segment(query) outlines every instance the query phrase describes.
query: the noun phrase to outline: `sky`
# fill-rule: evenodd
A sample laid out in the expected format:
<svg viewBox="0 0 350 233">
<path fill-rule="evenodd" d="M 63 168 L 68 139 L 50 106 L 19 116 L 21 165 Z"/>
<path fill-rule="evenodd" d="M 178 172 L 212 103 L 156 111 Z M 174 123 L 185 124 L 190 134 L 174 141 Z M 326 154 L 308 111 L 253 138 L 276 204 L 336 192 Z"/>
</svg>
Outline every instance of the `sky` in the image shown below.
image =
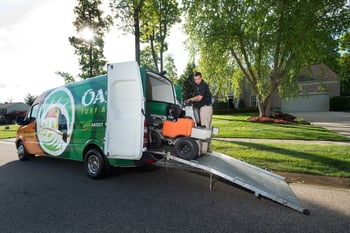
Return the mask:
<svg viewBox="0 0 350 233">
<path fill-rule="evenodd" d="M 68 37 L 76 35 L 75 29 L 72 23 L 75 18 L 73 10 L 77 1 L 67 0 L 1 0 L 0 5 L 0 103 L 9 102 L 23 102 L 25 97 L 29 94 L 36 96 L 49 89 L 60 86 L 64 84 L 63 78 L 55 74 L 56 71 L 67 72 L 76 77 L 79 72 L 78 56 L 74 55 L 74 49 L 68 41 Z M 108 64 L 109 63 L 121 62 L 134 60 L 134 37 L 131 35 L 125 35 L 114 26 L 106 36 L 104 52 Z M 187 38 L 181 31 L 181 25 L 177 25 L 172 28 L 168 42 L 169 46 L 168 54 L 174 57 L 178 74 L 182 74 L 188 61 L 188 54 L 184 48 L 183 42 Z"/>
</svg>

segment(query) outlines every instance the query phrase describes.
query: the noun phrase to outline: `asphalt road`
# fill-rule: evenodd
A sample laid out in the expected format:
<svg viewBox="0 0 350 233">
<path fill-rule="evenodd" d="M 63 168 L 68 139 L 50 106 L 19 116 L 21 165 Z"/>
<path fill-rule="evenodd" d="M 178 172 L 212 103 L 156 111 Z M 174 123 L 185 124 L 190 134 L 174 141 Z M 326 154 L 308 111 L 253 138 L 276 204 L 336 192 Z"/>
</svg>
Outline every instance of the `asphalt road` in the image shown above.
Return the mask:
<svg viewBox="0 0 350 233">
<path fill-rule="evenodd" d="M 0 141 L 0 233 L 17 232 L 125 232 L 270 232 L 349 232 L 350 226 L 350 189 L 338 189 L 298 184 L 291 184 L 292 188 L 305 207 L 310 210 L 311 215 L 307 216 L 269 200 L 256 198 L 253 194 L 232 185 L 217 181 L 212 192 L 208 190 L 209 179 L 202 175 L 177 170 L 157 169 L 153 171 L 145 171 L 141 169 L 131 169 L 121 172 L 116 172 L 111 176 L 102 180 L 93 180 L 87 177 L 81 163 L 70 161 L 40 157 L 23 162 L 18 160 L 13 143 Z"/>
</svg>

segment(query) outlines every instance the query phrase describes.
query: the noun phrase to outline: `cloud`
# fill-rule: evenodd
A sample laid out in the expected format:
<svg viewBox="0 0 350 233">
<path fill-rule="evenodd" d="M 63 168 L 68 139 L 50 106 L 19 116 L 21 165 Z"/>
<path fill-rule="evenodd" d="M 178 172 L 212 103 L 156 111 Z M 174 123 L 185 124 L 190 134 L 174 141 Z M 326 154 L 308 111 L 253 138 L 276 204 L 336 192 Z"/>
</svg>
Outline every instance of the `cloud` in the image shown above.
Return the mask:
<svg viewBox="0 0 350 233">
<path fill-rule="evenodd" d="M 0 28 L 10 28 L 26 19 L 31 12 L 32 10 L 45 3 L 49 1 L 41 0 L 25 0 L 27 1 L 19 0 L 1 0 L 0 7 Z"/>
<path fill-rule="evenodd" d="M 13 30 L 5 28 L 0 28 L 0 52 L 4 53 L 9 52 L 16 48 L 20 46 L 20 39 L 18 38 L 21 38 L 20 33 L 19 33 L 15 30 Z"/>
<path fill-rule="evenodd" d="M 6 88 L 6 85 L 5 84 L 0 82 L 0 88 Z"/>
</svg>

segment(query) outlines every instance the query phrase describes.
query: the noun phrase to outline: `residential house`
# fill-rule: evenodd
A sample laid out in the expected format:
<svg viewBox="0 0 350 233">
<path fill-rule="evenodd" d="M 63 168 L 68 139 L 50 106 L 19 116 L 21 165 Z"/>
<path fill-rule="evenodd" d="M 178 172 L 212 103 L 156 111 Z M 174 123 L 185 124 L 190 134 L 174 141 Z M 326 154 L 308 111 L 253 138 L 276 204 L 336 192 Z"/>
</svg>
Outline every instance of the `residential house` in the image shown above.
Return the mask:
<svg viewBox="0 0 350 233">
<path fill-rule="evenodd" d="M 16 102 L 14 103 L 8 103 L 0 104 L 0 115 L 2 119 L 5 119 L 6 123 L 13 123 L 18 115 L 24 115 L 28 110 L 30 106 L 27 105 L 27 104 L 20 102 Z M 5 123 L 4 121 L 3 123 Z"/>
<path fill-rule="evenodd" d="M 337 78 L 337 74 L 324 64 L 314 64 L 316 65 L 311 65 L 309 69 L 305 70 L 304 74 L 300 75 L 298 78 L 298 83 L 300 91 L 298 95 L 294 98 L 288 98 L 281 100 L 280 104 L 282 112 L 295 112 L 300 111 L 304 112 L 311 111 L 329 111 L 329 102 L 330 98 L 340 95 L 340 82 Z"/>
<path fill-rule="evenodd" d="M 271 108 L 274 110 L 279 110 L 283 112 L 314 111 L 329 111 L 329 102 L 330 98 L 340 95 L 340 82 L 337 78 L 337 75 L 329 68 L 323 64 L 313 64 L 298 77 L 299 94 L 295 97 L 286 98 L 282 99 L 277 92 L 273 94 L 273 98 Z M 252 91 L 250 86 L 246 83 L 242 85 L 241 101 L 242 99 L 245 103 L 245 107 L 257 107 L 258 105 L 256 95 Z M 235 107 L 239 105 L 236 103 Z"/>
</svg>

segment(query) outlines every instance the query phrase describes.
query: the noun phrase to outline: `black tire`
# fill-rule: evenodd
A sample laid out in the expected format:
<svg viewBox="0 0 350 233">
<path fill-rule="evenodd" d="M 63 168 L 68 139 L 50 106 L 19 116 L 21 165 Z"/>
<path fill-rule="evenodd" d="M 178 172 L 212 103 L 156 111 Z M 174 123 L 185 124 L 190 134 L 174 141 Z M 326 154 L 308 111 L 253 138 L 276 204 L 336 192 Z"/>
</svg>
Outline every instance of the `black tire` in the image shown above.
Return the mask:
<svg viewBox="0 0 350 233">
<path fill-rule="evenodd" d="M 150 134 L 150 147 L 153 148 L 159 148 L 161 147 L 163 142 L 162 143 L 162 139 L 159 133 L 155 131 L 151 131 Z"/>
<path fill-rule="evenodd" d="M 30 156 L 30 154 L 28 154 L 26 150 L 22 141 L 19 141 L 17 145 L 17 153 L 19 160 L 24 161 L 28 160 Z"/>
<path fill-rule="evenodd" d="M 86 153 L 84 159 L 84 166 L 90 178 L 97 179 L 105 177 L 107 173 L 107 168 L 108 164 L 105 158 L 99 150 L 95 149 L 89 149 Z"/>
<path fill-rule="evenodd" d="M 177 156 L 184 159 L 189 160 L 195 159 L 198 155 L 199 149 L 198 145 L 194 139 L 192 138 L 186 137 L 182 137 L 178 139 L 177 139 L 174 146 L 175 146 L 175 151 Z"/>
</svg>

